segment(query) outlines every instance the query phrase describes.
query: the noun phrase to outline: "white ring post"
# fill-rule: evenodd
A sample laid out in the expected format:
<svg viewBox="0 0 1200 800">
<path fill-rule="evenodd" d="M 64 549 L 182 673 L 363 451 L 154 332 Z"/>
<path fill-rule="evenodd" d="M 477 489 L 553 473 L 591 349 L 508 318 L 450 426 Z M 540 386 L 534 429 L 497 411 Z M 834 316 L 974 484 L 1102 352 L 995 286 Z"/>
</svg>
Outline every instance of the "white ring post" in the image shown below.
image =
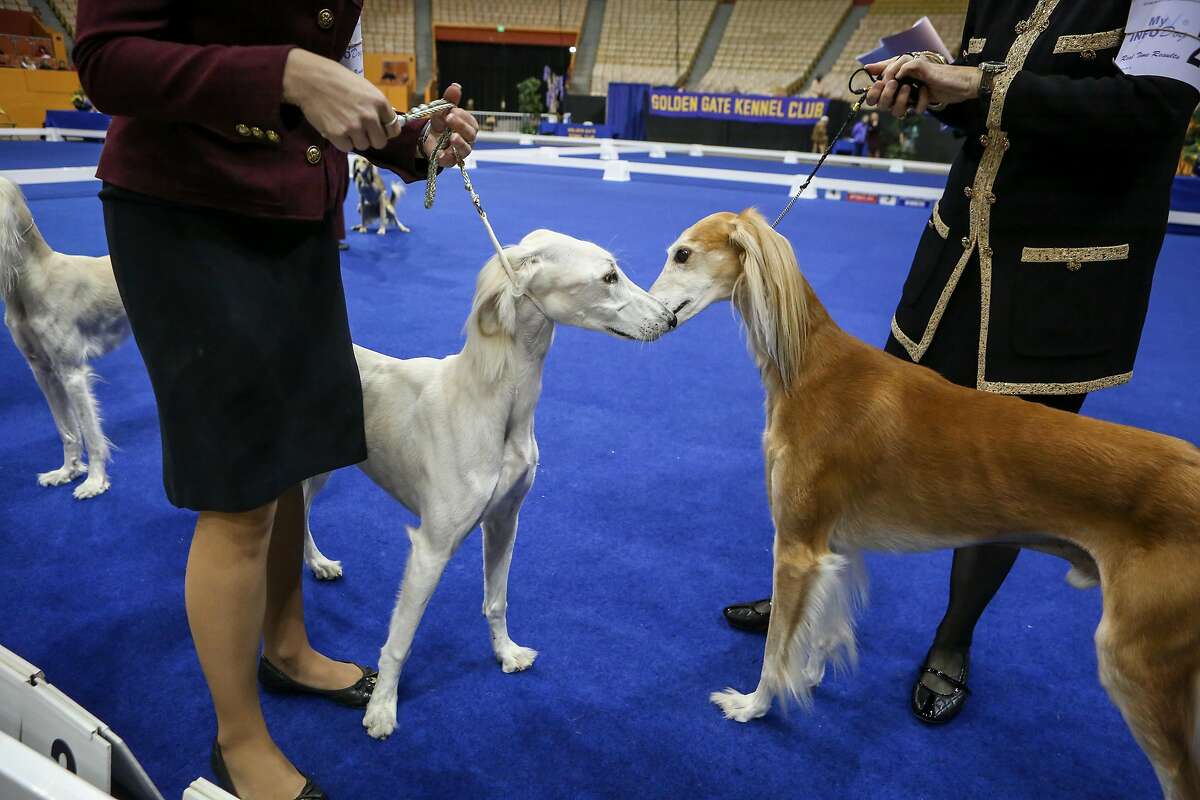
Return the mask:
<svg viewBox="0 0 1200 800">
<path fill-rule="evenodd" d="M 631 180 L 631 175 L 628 162 L 617 160 L 607 162 L 604 167 L 603 180 L 607 181 L 626 182 Z"/>
</svg>

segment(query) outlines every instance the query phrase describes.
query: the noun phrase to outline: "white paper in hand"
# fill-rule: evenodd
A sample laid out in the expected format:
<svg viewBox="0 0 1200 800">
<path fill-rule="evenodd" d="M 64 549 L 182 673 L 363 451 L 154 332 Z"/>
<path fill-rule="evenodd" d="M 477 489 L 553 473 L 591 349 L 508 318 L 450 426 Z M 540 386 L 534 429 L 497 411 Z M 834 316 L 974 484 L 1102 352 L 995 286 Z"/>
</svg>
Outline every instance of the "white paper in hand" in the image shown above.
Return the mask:
<svg viewBox="0 0 1200 800">
<path fill-rule="evenodd" d="M 1182 81 L 1200 90 L 1200 0 L 1133 0 L 1122 46 L 1115 59 L 1116 64 L 1126 75 L 1167 77 Z"/>
<path fill-rule="evenodd" d="M 360 18 L 355 28 L 344 56 L 341 61 L 342 65 L 359 75 L 364 75 L 363 52 L 363 38 Z"/>
</svg>

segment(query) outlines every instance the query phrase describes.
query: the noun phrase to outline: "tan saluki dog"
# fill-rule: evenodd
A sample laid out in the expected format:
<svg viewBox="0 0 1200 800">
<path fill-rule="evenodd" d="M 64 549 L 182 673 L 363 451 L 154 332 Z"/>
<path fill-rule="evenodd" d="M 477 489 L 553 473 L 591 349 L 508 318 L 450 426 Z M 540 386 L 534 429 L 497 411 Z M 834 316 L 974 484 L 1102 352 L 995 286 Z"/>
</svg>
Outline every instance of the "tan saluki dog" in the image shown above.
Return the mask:
<svg viewBox="0 0 1200 800">
<path fill-rule="evenodd" d="M 834 322 L 799 271 L 792 247 L 755 210 L 710 215 L 685 231 L 670 248 L 663 271 L 650 291 L 684 322 L 715 301 L 731 299 L 741 317 L 766 390 L 766 425 L 763 442 L 768 493 L 775 530 L 772 610 L 760 682 L 750 695 L 728 689 L 711 696 L 728 718 L 744 722 L 766 714 L 776 696 L 806 701 L 830 657 L 855 657 L 853 610 L 859 550 L 921 551 L 1003 541 L 1052 552 L 1072 562 L 1071 583 L 1103 587 L 1103 615 L 1095 635 L 1101 681 L 1151 761 L 1167 799 L 1200 800 L 1197 715 L 1200 698 L 1200 449 L 1179 439 L 1067 413 L 1009 397 L 958 387 L 925 368 L 894 357 L 845 333 Z"/>
</svg>

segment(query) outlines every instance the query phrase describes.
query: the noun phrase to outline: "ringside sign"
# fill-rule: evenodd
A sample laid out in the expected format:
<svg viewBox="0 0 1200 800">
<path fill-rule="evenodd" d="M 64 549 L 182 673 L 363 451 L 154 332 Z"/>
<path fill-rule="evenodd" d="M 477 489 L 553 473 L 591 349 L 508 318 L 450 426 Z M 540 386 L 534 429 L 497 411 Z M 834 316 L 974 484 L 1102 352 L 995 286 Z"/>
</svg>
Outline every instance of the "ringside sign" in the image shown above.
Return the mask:
<svg viewBox="0 0 1200 800">
<path fill-rule="evenodd" d="M 660 116 L 701 118 L 718 120 L 798 125 L 813 125 L 828 113 L 828 100 L 823 98 L 782 97 L 776 96 L 708 93 L 680 91 L 665 88 L 650 90 L 650 114 Z"/>
</svg>

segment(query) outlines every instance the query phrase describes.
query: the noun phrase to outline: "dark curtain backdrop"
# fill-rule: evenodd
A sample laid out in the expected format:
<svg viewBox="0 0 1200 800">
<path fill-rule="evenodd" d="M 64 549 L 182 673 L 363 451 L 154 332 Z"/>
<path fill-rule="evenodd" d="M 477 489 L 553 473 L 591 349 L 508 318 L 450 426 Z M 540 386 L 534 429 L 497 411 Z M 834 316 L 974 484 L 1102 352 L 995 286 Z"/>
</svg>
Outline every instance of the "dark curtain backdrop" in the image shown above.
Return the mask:
<svg viewBox="0 0 1200 800">
<path fill-rule="evenodd" d="M 647 140 L 647 123 L 650 86 L 646 84 L 634 83 L 613 83 L 608 84 L 606 105 L 607 123 L 612 129 L 614 138 L 637 140 Z M 666 141 L 678 141 L 674 139 L 662 139 Z"/>
<path fill-rule="evenodd" d="M 485 44 L 437 41 L 437 52 L 439 92 L 444 92 L 449 83 L 458 82 L 463 86 L 464 95 L 463 104 L 472 98 L 478 110 L 500 111 L 502 98 L 506 101 L 505 111 L 518 112 L 516 84 L 529 77 L 542 79 L 544 67 L 549 65 L 556 74 L 564 74 L 569 63 L 570 52 L 565 48 L 540 46 Z"/>
</svg>

